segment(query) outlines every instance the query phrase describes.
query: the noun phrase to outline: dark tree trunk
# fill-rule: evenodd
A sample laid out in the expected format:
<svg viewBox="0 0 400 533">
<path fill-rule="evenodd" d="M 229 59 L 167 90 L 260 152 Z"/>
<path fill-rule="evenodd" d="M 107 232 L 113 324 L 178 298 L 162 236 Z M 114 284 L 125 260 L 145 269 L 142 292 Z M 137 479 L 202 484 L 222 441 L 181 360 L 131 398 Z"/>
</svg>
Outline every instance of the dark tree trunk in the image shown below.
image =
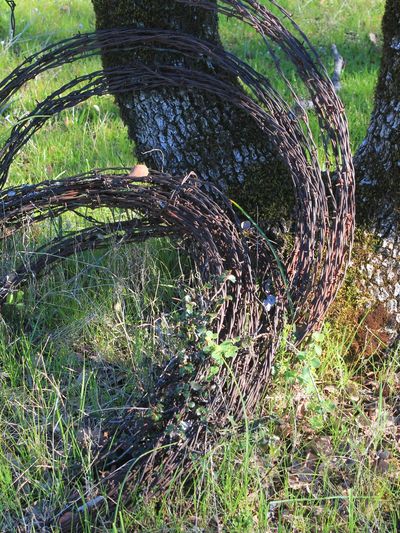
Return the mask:
<svg viewBox="0 0 400 533">
<path fill-rule="evenodd" d="M 292 208 L 292 188 L 285 169 L 273 151 L 267 139 L 263 136 L 250 118 L 227 102 L 202 92 L 174 89 L 161 89 L 117 96 L 117 101 L 130 136 L 135 141 L 137 158 L 151 167 L 183 175 L 193 171 L 202 178 L 211 180 L 221 188 L 228 187 L 230 193 L 248 210 L 274 222 L 286 218 Z M 139 27 L 179 30 L 220 44 L 217 14 L 199 9 L 187 7 L 173 1 L 163 2 L 156 0 L 121 0 L 113 2 L 106 0 L 93 0 L 98 29 L 131 25 Z M 189 60 L 172 55 L 144 51 L 139 53 L 139 58 L 150 63 L 179 61 L 187 64 Z M 132 60 L 132 52 L 123 52 L 103 57 L 104 66 L 117 66 Z"/>
<path fill-rule="evenodd" d="M 372 294 L 379 302 L 383 303 L 393 319 L 393 332 L 400 329 L 400 250 L 399 227 L 400 192 L 400 0 L 387 0 L 383 24 L 384 43 L 382 60 L 378 83 L 376 89 L 374 108 L 366 138 L 356 154 L 355 163 L 359 187 L 358 194 L 358 204 L 359 222 L 376 237 L 376 252 L 371 254 L 363 268 Z"/>
</svg>

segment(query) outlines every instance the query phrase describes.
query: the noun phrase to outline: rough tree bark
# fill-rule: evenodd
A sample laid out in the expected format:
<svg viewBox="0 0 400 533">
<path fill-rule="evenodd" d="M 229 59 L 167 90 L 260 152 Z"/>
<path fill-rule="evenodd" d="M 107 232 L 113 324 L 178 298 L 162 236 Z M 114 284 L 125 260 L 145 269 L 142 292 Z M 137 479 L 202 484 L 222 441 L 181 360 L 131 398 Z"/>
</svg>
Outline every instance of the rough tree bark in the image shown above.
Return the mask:
<svg viewBox="0 0 400 533">
<path fill-rule="evenodd" d="M 375 102 L 370 124 L 366 137 L 354 158 L 359 185 L 358 196 L 358 205 L 359 221 L 369 233 L 375 237 L 375 250 L 369 254 L 366 263 L 363 267 L 372 296 L 384 305 L 392 318 L 392 334 L 400 330 L 400 249 L 399 226 L 400 194 L 400 0 L 387 0 L 382 26 L 384 39 L 381 67 L 375 95 Z"/>
<path fill-rule="evenodd" d="M 211 180 L 222 188 L 228 187 L 230 193 L 252 213 L 261 212 L 265 217 L 274 222 L 286 218 L 292 207 L 292 188 L 285 169 L 266 138 L 262 136 L 250 118 L 229 103 L 198 91 L 161 89 L 117 96 L 121 115 L 136 146 L 136 156 L 150 167 L 184 175 L 192 169 L 202 178 Z M 131 25 L 139 27 L 179 30 L 221 45 L 218 29 L 218 18 L 215 13 L 188 7 L 173 1 L 163 2 L 156 0 L 120 0 L 113 2 L 106 0 L 92 0 L 96 16 L 96 24 L 98 29 Z M 153 54 L 149 51 L 141 51 L 135 57 L 150 64 L 164 62 L 181 62 L 189 66 L 187 59 L 164 53 Z M 132 61 L 132 52 L 123 52 L 102 57 L 105 67 Z"/>
</svg>

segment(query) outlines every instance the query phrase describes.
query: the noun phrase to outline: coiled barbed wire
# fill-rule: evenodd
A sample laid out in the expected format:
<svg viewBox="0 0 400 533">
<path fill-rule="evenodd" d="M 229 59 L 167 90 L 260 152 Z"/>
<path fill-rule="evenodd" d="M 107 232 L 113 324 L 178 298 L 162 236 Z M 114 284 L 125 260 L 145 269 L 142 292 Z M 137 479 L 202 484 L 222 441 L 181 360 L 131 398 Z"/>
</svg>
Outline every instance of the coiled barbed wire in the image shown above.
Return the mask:
<svg viewBox="0 0 400 533">
<path fill-rule="evenodd" d="M 122 67 L 91 72 L 64 85 L 41 102 L 14 126 L 0 153 L 0 184 L 4 187 L 13 162 L 19 151 L 49 118 L 93 96 L 161 87 L 184 87 L 188 90 L 200 90 L 230 101 L 251 116 L 264 135 L 268 135 L 291 174 L 296 199 L 294 244 L 290 259 L 284 264 L 285 280 L 277 264 L 284 258 L 272 254 L 266 241 L 258 241 L 262 271 L 256 270 L 250 251 L 252 239 L 241 232 L 237 217 L 228 200 L 209 183 L 190 176 L 176 177 L 151 171 L 147 179 L 132 178 L 127 172 L 104 170 L 57 181 L 1 190 L 1 221 L 4 239 L 21 227 L 81 208 L 118 207 L 140 215 L 116 225 L 101 225 L 51 243 L 37 261 L 4 277 L 0 294 L 3 298 L 31 275 L 38 274 L 59 259 L 81 250 L 105 246 L 115 234 L 121 242 L 130 242 L 163 235 L 188 238 L 197 243 L 192 252 L 205 280 L 233 271 L 235 283 L 226 281 L 210 290 L 226 298 L 211 325 L 221 340 L 246 335 L 254 339 L 251 348 L 240 349 L 231 366 L 221 368 L 217 376 L 210 380 L 210 360 L 198 355 L 194 346 L 188 347 L 188 357 L 193 363 L 195 374 L 181 378 L 178 366 L 166 366 L 168 377 L 153 394 L 169 407 L 157 425 L 148 415 L 125 420 L 122 426 L 129 437 L 121 457 L 121 450 L 105 450 L 101 456 L 106 464 L 119 467 L 105 479 L 111 483 L 110 498 L 115 495 L 121 479 L 140 479 L 146 487 L 167 487 L 178 466 L 190 463 L 193 454 L 204 452 L 230 417 L 238 420 L 245 414 L 251 416 L 264 390 L 283 325 L 289 294 L 296 307 L 295 319 L 302 329 L 301 337 L 319 326 L 342 281 L 351 251 L 354 229 L 354 177 L 347 123 L 343 107 L 329 78 L 310 44 L 300 31 L 301 42 L 271 12 L 253 0 L 222 0 L 217 8 L 219 12 L 236 18 L 253 27 L 262 38 L 280 73 L 284 77 L 273 47 L 278 46 L 293 64 L 310 95 L 320 128 L 325 160 L 321 165 L 305 112 L 302 118 L 293 116 L 291 108 L 274 88 L 271 81 L 223 49 L 189 35 L 168 31 L 131 28 L 105 30 L 72 38 L 50 46 L 27 59 L 0 83 L 0 109 L 27 82 L 42 72 L 93 55 L 122 49 L 126 51 L 138 49 L 167 50 L 210 65 L 219 76 L 182 65 L 158 65 L 153 67 L 136 61 Z M 183 378 L 200 384 L 201 394 L 191 390 L 191 398 L 208 408 L 206 423 L 194 414 L 178 391 Z M 268 314 L 261 304 L 260 281 L 273 278 L 276 304 Z M 183 4 L 216 10 L 215 5 L 203 0 L 178 0 Z M 182 428 L 178 436 L 165 432 L 170 424 Z M 285 77 L 294 100 L 300 102 Z"/>
</svg>

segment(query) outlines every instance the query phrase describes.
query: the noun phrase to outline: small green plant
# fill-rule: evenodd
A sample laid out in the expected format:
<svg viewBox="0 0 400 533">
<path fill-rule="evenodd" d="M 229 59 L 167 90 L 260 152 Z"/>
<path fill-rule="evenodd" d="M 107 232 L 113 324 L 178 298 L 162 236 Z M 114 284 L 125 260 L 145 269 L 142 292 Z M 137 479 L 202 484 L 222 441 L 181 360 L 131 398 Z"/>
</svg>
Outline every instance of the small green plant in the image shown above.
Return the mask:
<svg viewBox="0 0 400 533">
<path fill-rule="evenodd" d="M 218 343 L 218 335 L 210 331 L 206 331 L 204 341 L 203 352 L 207 354 L 211 357 L 213 363 L 209 370 L 208 379 L 212 379 L 212 377 L 218 374 L 225 362 L 234 358 L 237 354 L 240 348 L 239 343 L 240 339 L 236 338 L 232 339 L 227 339 L 220 343 Z"/>
<path fill-rule="evenodd" d="M 327 338 L 327 333 L 320 331 L 313 333 L 310 340 L 306 346 L 301 350 L 294 349 L 296 360 L 296 364 L 285 370 L 284 375 L 285 380 L 290 384 L 299 384 L 304 392 L 304 394 L 307 399 L 307 412 L 309 415 L 309 423 L 314 430 L 319 430 L 323 428 L 329 414 L 334 411 L 336 404 L 330 400 L 324 398 L 319 389 L 317 382 L 317 373 L 321 366 L 321 361 L 324 351 L 324 344 Z"/>
<path fill-rule="evenodd" d="M 6 304 L 11 305 L 9 306 L 14 306 L 16 309 L 21 310 L 24 308 L 24 291 L 20 290 L 17 291 L 13 292 L 12 292 L 7 296 L 6 300 Z"/>
</svg>

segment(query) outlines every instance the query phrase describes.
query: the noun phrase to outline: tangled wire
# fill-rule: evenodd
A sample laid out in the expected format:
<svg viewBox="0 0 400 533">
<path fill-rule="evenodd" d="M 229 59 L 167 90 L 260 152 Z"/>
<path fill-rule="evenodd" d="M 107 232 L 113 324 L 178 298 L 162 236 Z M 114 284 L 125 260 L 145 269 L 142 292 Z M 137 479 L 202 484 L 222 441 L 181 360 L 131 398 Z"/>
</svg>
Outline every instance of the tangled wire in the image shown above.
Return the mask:
<svg viewBox="0 0 400 533">
<path fill-rule="evenodd" d="M 120 223 L 100 224 L 54 241 L 40 251 L 39 258 L 4 276 L 0 288 L 2 300 L 30 277 L 39 275 L 60 259 L 84 250 L 104 247 L 113 239 L 128 243 L 163 236 L 190 240 L 188 248 L 202 276 L 211 286 L 205 305 L 214 309 L 211 327 L 220 342 L 234 337 L 251 338 L 250 347 L 239 347 L 232 363 L 222 365 L 214 376 L 210 370 L 213 362 L 195 345 L 189 345 L 184 362 L 178 358 L 167 362 L 156 389 L 143 403 L 162 402 L 165 409 L 157 423 L 147 415 L 126 419 L 119 430 L 129 436 L 126 447 L 100 452 L 102 469 L 115 468 L 102 483 L 108 482 L 110 498 L 116 495 L 121 480 L 141 483 L 155 491 L 166 487 L 180 466 L 190 463 L 194 453 L 204 453 L 230 418 L 238 420 L 245 414 L 251 416 L 263 393 L 288 308 L 293 305 L 300 338 L 320 325 L 340 286 L 351 250 L 354 228 L 354 178 L 346 117 L 331 81 L 305 37 L 295 25 L 305 45 L 286 28 L 278 18 L 254 0 L 223 0 L 218 7 L 204 0 L 178 0 L 184 4 L 213 9 L 249 24 L 261 35 L 282 74 L 272 43 L 280 48 L 295 67 L 310 96 L 320 128 L 325 160 L 322 169 L 316 143 L 312 139 L 306 112 L 299 118 L 273 87 L 268 79 L 222 48 L 188 35 L 165 30 L 111 29 L 74 37 L 48 47 L 27 59 L 0 83 L 0 109 L 29 81 L 46 71 L 95 54 L 143 49 L 165 50 L 211 65 L 218 76 L 177 64 L 151 67 L 136 61 L 122 67 L 92 72 L 71 81 L 46 98 L 14 126 L 0 153 L 1 214 L 2 238 L 7 238 L 20 228 L 82 208 L 123 208 L 130 216 Z M 188 170 L 188 176 L 178 177 L 152 171 L 147 177 L 137 178 L 124 169 L 102 170 L 61 180 L 4 189 L 13 161 L 23 146 L 51 117 L 95 95 L 114 94 L 158 87 L 182 87 L 211 93 L 232 103 L 250 115 L 263 133 L 269 137 L 290 172 L 296 199 L 294 245 L 287 263 L 257 232 L 244 233 L 230 202 L 213 186 L 198 179 Z M 267 310 L 262 305 L 265 282 L 272 288 L 276 304 Z M 72 504 L 67 513 L 59 516 L 66 531 L 73 519 Z M 82 512 L 84 499 L 77 496 L 73 502 Z M 197 415 L 199 404 L 207 410 L 206 418 Z M 182 371 L 188 360 L 192 370 Z M 241 85 L 227 80 L 240 79 Z M 301 104 L 289 85 L 295 100 Z"/>
</svg>

